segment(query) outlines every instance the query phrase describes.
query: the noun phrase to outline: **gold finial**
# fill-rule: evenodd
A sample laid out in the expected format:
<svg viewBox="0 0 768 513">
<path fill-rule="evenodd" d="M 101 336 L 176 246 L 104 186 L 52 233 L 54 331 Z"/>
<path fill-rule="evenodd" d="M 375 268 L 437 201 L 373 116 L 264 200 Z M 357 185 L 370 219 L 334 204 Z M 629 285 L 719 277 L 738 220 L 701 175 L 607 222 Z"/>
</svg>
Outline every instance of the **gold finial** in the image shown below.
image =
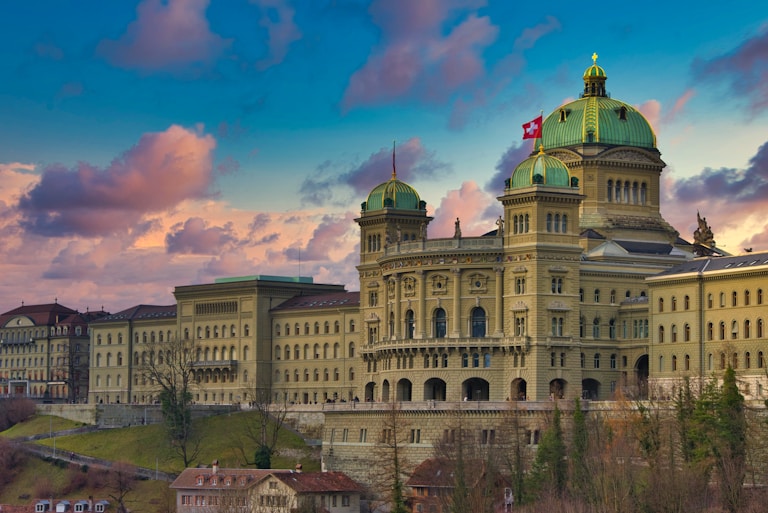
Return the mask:
<svg viewBox="0 0 768 513">
<path fill-rule="evenodd" d="M 544 154 L 543 144 L 540 144 L 539 149 L 539 155 Z"/>
<path fill-rule="evenodd" d="M 598 55 L 595 51 L 592 56 L 593 64 L 596 65 L 596 60 L 598 59 Z"/>
</svg>

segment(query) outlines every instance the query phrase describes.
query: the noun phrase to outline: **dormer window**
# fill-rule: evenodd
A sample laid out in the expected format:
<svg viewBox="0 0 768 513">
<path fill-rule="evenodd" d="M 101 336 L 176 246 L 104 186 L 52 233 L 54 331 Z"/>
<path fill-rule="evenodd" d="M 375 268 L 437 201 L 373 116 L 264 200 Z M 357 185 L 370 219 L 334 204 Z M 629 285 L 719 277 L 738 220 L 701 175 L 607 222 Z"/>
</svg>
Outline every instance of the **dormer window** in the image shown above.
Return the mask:
<svg viewBox="0 0 768 513">
<path fill-rule="evenodd" d="M 217 485 L 217 479 L 214 475 L 214 477 L 211 477 L 210 482 L 211 485 Z"/>
<path fill-rule="evenodd" d="M 567 118 L 567 113 L 565 109 L 560 109 L 559 114 L 559 122 L 565 122 Z"/>
<path fill-rule="evenodd" d="M 626 121 L 627 119 L 627 108 L 623 105 L 618 111 L 618 116 L 619 120 Z"/>
<path fill-rule="evenodd" d="M 196 481 L 197 486 L 202 486 L 204 483 L 204 477 L 202 476 L 197 476 Z"/>
</svg>

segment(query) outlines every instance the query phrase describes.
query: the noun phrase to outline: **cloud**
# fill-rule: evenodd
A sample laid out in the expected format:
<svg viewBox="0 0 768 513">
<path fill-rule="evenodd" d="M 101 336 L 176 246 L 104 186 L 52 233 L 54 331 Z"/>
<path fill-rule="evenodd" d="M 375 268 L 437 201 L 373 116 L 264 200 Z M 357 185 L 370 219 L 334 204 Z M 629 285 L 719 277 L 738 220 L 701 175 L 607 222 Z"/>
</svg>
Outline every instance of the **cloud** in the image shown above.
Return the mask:
<svg viewBox="0 0 768 513">
<path fill-rule="evenodd" d="M 164 211 L 187 199 L 202 198 L 208 195 L 213 176 L 212 157 L 215 141 L 210 135 L 202 135 L 175 125 L 162 132 L 145 134 L 135 146 L 116 159 L 104 170 L 83 162 L 70 169 L 60 165 L 51 165 L 43 169 L 40 181 L 20 198 L 19 207 L 23 217 L 21 224 L 30 231 L 51 237 L 60 237 L 76 234 L 84 236 L 98 236 L 127 230 L 140 221 L 146 213 Z"/>
<path fill-rule="evenodd" d="M 684 109 L 687 104 L 696 94 L 696 90 L 692 88 L 689 88 L 678 98 L 675 101 L 671 109 L 665 114 L 664 118 L 664 122 L 666 123 L 674 121 L 679 114 L 683 112 Z"/>
<path fill-rule="evenodd" d="M 256 63 L 257 69 L 262 70 L 282 62 L 287 54 L 290 44 L 300 39 L 302 34 L 294 22 L 295 9 L 284 0 L 251 0 L 262 8 L 262 14 L 259 20 L 259 25 L 267 30 L 267 41 L 268 55 Z"/>
<path fill-rule="evenodd" d="M 545 22 L 523 30 L 520 36 L 515 41 L 513 47 L 517 52 L 530 49 L 534 47 L 536 42 L 542 37 L 552 32 L 561 30 L 562 27 L 558 19 L 552 16 L 547 16 Z"/>
<path fill-rule="evenodd" d="M 168 253 L 193 254 L 221 254 L 225 248 L 230 248 L 238 242 L 232 222 L 222 226 L 208 227 L 208 223 L 200 217 L 194 217 L 188 219 L 183 225 L 179 223 L 171 227 L 172 232 L 165 235 Z"/>
<path fill-rule="evenodd" d="M 768 108 L 768 90 L 765 86 L 768 81 L 768 28 L 764 27 L 761 33 L 744 41 L 737 47 L 726 53 L 711 59 L 696 59 L 692 65 L 694 79 L 725 83 L 733 97 L 746 100 L 753 114 Z"/>
<path fill-rule="evenodd" d="M 346 110 L 363 105 L 386 103 L 405 96 L 410 96 L 430 102 L 443 102 L 463 86 L 473 83 L 484 74 L 485 63 L 481 53 L 497 38 L 498 28 L 490 23 L 490 18 L 470 12 L 452 29 L 446 33 L 443 28 L 445 22 L 457 10 L 462 11 L 477 6 L 478 2 L 441 2 L 437 0 L 414 2 L 407 0 L 378 0 L 371 5 L 369 12 L 374 22 L 382 30 L 382 44 L 369 57 L 366 63 L 351 76 L 342 100 L 342 108 Z"/>
<path fill-rule="evenodd" d="M 383 147 L 368 157 L 364 162 L 342 173 L 333 174 L 337 165 L 329 161 L 322 163 L 312 177 L 306 178 L 299 189 L 304 201 L 317 205 L 325 204 L 333 198 L 333 189 L 342 186 L 351 187 L 356 197 L 365 196 L 377 185 L 390 179 L 393 169 L 392 148 Z M 396 169 L 398 179 L 408 183 L 417 180 L 424 180 L 436 174 L 450 169 L 449 165 L 437 160 L 433 152 L 426 149 L 419 138 L 414 137 L 396 146 Z"/>
<path fill-rule="evenodd" d="M 332 255 L 345 254 L 346 250 L 338 250 L 350 247 L 350 241 L 354 241 L 359 238 L 353 214 L 349 213 L 345 215 L 326 215 L 314 230 L 305 247 L 293 246 L 285 250 L 285 255 L 289 260 L 298 261 L 322 261 L 333 260 Z"/>
<path fill-rule="evenodd" d="M 762 214 L 768 206 L 768 142 L 761 146 L 745 168 L 724 168 L 716 169 L 706 168 L 694 176 L 679 179 L 667 178 L 663 183 L 666 196 L 664 205 L 674 205 L 674 209 L 665 215 L 672 224 L 680 229 L 684 238 L 690 239 L 690 235 L 695 227 L 695 212 L 700 211 L 702 216 L 715 216 L 712 226 L 718 245 L 726 245 L 729 252 L 739 252 L 740 248 L 764 244 L 768 241 L 765 236 L 768 231 L 768 222 Z M 765 245 L 761 248 L 755 246 L 755 250 L 768 249 Z M 757 234 L 746 239 L 746 234 Z"/>
<path fill-rule="evenodd" d="M 449 191 L 435 210 L 434 219 L 429 226 L 429 238 L 436 238 L 452 237 L 455 232 L 455 221 L 459 217 L 462 236 L 479 236 L 496 228 L 494 223 L 501 211 L 501 207 L 492 195 L 485 192 L 473 181 L 464 181 L 459 189 Z"/>
<path fill-rule="evenodd" d="M 125 33 L 117 40 L 104 39 L 97 45 L 97 53 L 115 66 L 149 72 L 187 72 L 193 69 L 200 71 L 208 68 L 231 43 L 211 32 L 205 14 L 209 0 L 168 0 L 167 3 L 160 0 L 145 0 L 137 6 L 137 19 L 128 26 Z"/>
<path fill-rule="evenodd" d="M 657 134 L 661 118 L 661 104 L 658 100 L 652 99 L 634 107 L 647 119 Z"/>
<path fill-rule="evenodd" d="M 484 190 L 492 194 L 500 195 L 503 193 L 505 180 L 511 178 L 512 173 L 517 166 L 530 155 L 533 150 L 530 144 L 523 142 L 509 147 L 500 158 L 495 167 L 496 172 L 485 186 Z"/>
</svg>

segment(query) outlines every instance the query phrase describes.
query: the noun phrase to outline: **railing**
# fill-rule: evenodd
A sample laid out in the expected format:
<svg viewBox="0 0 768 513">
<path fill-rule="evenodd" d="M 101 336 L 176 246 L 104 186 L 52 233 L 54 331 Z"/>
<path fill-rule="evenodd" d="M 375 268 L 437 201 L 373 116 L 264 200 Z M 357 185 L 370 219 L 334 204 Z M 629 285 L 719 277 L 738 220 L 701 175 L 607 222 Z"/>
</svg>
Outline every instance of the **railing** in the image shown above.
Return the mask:
<svg viewBox="0 0 768 513">
<path fill-rule="evenodd" d="M 439 338 L 416 339 L 404 338 L 393 340 L 384 340 L 371 344 L 364 345 L 361 349 L 364 352 L 369 352 L 393 349 L 432 349 L 440 347 L 450 348 L 469 347 L 498 347 L 519 348 L 521 351 L 530 349 L 530 338 L 526 336 L 519 336 L 517 337 L 504 337 L 498 338 L 494 337 L 452 338 L 447 337 Z M 562 337 L 557 340 L 564 340 L 571 337 Z"/>
<path fill-rule="evenodd" d="M 239 361 L 235 360 L 206 360 L 204 361 L 199 361 L 193 362 L 193 367 L 236 367 Z"/>
<path fill-rule="evenodd" d="M 447 251 L 459 249 L 502 249 L 502 238 L 489 236 L 487 237 L 455 238 L 439 239 L 424 241 L 403 242 L 391 244 L 385 248 L 385 256 L 393 256 L 420 252 L 439 251 Z"/>
</svg>

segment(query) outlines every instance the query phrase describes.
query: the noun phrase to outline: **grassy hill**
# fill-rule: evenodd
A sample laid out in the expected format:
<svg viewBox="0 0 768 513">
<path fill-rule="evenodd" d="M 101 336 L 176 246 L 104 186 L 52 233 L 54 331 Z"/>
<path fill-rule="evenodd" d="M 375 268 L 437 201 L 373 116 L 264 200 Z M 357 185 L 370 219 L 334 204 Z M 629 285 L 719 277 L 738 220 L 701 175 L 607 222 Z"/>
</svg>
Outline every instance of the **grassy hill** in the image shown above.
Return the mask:
<svg viewBox="0 0 768 513">
<path fill-rule="evenodd" d="M 183 470 L 182 461 L 167 441 L 163 425 L 148 425 L 98 431 L 84 434 L 55 437 L 55 448 L 65 453 L 71 452 L 112 461 L 124 461 L 135 465 L 170 473 L 177 473 Z M 256 446 L 246 435 L 246 423 L 255 421 L 255 412 L 240 412 L 195 420 L 194 427 L 200 438 L 200 450 L 195 465 L 208 465 L 217 458 L 222 468 L 245 466 L 243 451 L 249 460 L 253 459 Z M 73 468 L 30 457 L 15 481 L 0 491 L 0 503 L 18 504 L 28 502 L 20 497 L 33 493 L 41 476 L 46 476 L 54 490 L 60 491 L 66 488 L 67 482 L 82 478 L 76 476 L 77 466 Z M 308 447 L 300 437 L 287 430 L 280 432 L 277 455 L 272 458 L 273 468 L 293 468 L 300 462 L 306 472 L 320 470 L 319 449 Z M 1 433 L 2 437 L 13 438 L 79 427 L 81 424 L 56 417 L 36 416 Z M 166 482 L 140 481 L 140 489 L 133 496 L 142 498 L 140 504 L 133 507 L 134 511 L 165 511 L 168 499 Z M 69 496 L 80 499 L 88 496 L 103 497 L 104 493 L 97 489 L 82 488 Z M 54 439 L 48 438 L 35 442 L 43 445 L 54 446 Z"/>
</svg>

